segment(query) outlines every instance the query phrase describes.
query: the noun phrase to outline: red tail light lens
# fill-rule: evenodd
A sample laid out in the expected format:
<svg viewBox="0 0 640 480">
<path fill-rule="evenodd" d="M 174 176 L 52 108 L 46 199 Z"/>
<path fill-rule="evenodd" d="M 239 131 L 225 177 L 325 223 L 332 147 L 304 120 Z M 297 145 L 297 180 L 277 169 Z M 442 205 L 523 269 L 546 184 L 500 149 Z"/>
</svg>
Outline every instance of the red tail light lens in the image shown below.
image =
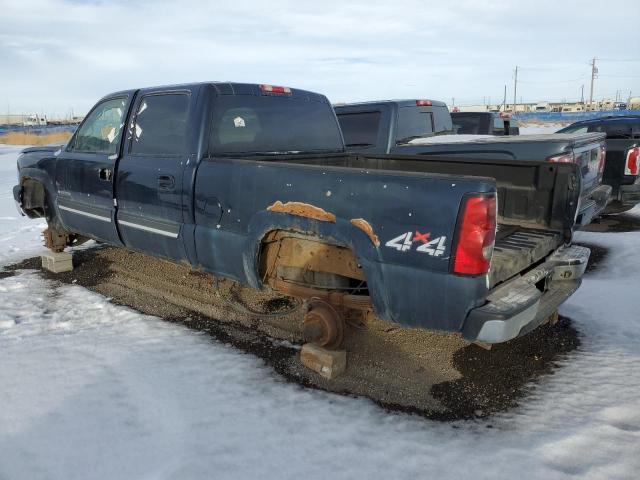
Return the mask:
<svg viewBox="0 0 640 480">
<path fill-rule="evenodd" d="M 287 87 L 277 86 L 262 84 L 260 87 L 261 91 L 267 93 L 274 93 L 291 95 L 291 89 Z"/>
<path fill-rule="evenodd" d="M 640 147 L 634 147 L 627 151 L 625 167 L 625 175 L 632 175 L 637 176 L 639 172 L 639 167 Z"/>
<path fill-rule="evenodd" d="M 495 242 L 497 207 L 495 194 L 483 194 L 467 197 L 462 207 L 458 230 L 458 236 L 454 256 L 454 273 L 466 275 L 480 275 L 488 272 Z"/>
<path fill-rule="evenodd" d="M 432 106 L 432 101 L 430 100 L 416 100 L 416 105 L 419 106 Z"/>
<path fill-rule="evenodd" d="M 575 161 L 575 157 L 573 153 L 569 153 L 571 154 L 566 154 L 549 157 L 547 160 L 550 162 L 555 163 L 574 163 Z"/>
</svg>

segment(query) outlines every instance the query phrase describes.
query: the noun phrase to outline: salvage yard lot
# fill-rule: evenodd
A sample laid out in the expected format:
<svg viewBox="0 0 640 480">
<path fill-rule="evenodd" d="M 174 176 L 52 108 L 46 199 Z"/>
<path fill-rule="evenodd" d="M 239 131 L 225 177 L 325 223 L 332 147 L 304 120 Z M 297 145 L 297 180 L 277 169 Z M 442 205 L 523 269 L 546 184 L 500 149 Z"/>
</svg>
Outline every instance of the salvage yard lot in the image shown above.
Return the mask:
<svg viewBox="0 0 640 480">
<path fill-rule="evenodd" d="M 367 399 L 311 390 L 285 380 L 259 358 L 192 329 L 133 311 L 81 286 L 43 278 L 36 270 L 22 270 L 0 278 L 0 478 L 233 478 L 280 477 L 326 478 L 329 471 L 336 478 L 419 478 L 427 475 L 433 478 L 634 478 L 640 468 L 640 316 L 637 311 L 640 264 L 637 248 L 640 243 L 640 211 L 638 207 L 627 216 L 628 221 L 611 229 L 598 225 L 576 235 L 576 241 L 598 247 L 601 258 L 585 277 L 582 287 L 559 310 L 579 333 L 580 346 L 560 359 L 552 374 L 539 376 L 518 401 L 518 405 L 485 418 L 447 422 L 386 410 Z M 15 161 L 20 147 L 0 146 L 0 266 L 5 266 L 34 256 L 42 248 L 40 234 L 45 224 L 18 217 L 10 190 L 15 181 Z"/>
</svg>

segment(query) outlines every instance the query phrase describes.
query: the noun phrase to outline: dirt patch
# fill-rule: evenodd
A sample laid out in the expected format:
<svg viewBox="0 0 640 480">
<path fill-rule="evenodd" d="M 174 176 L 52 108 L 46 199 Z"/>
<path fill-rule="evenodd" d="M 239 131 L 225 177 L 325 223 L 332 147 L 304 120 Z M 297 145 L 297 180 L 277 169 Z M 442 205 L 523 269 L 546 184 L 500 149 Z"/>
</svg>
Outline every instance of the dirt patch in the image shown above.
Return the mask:
<svg viewBox="0 0 640 480">
<path fill-rule="evenodd" d="M 114 302 L 209 334 L 216 339 L 258 356 L 288 380 L 307 386 L 342 394 L 364 396 L 389 409 L 417 413 L 426 417 L 445 420 L 485 416 L 515 405 L 526 392 L 531 381 L 551 371 L 558 359 L 578 345 L 578 336 L 567 318 L 555 326 L 545 325 L 526 337 L 502 344 L 487 352 L 455 335 L 403 328 L 370 315 L 365 327 L 348 325 L 345 342 L 348 358 L 347 372 L 331 382 L 302 366 L 298 360 L 298 351 L 302 343 L 301 332 L 302 309 L 300 302 L 268 290 L 257 292 L 227 280 L 215 280 L 209 275 L 175 264 L 123 249 L 100 247 L 74 252 L 74 271 L 58 274 L 42 271 L 45 278 L 81 285 L 109 297 Z M 40 269 L 40 260 L 36 258 L 11 266 L 7 270 Z"/>
<path fill-rule="evenodd" d="M 491 350 L 485 350 L 473 344 L 454 353 L 454 366 L 463 374 L 460 379 L 433 386 L 432 392 L 450 411 L 462 418 L 483 417 L 517 404 L 521 392 L 516 393 L 511 388 L 521 386 L 543 374 L 552 373 L 558 359 L 580 346 L 579 338 L 569 319 L 561 316 L 555 325 L 546 325 L 533 331 L 529 335 L 516 339 L 511 342 L 494 346 Z"/>
<path fill-rule="evenodd" d="M 640 217 L 630 214 L 620 213 L 622 214 L 608 215 L 604 215 L 595 219 L 588 225 L 581 229 L 585 231 L 602 233 L 609 232 L 619 233 L 640 231 Z"/>
</svg>

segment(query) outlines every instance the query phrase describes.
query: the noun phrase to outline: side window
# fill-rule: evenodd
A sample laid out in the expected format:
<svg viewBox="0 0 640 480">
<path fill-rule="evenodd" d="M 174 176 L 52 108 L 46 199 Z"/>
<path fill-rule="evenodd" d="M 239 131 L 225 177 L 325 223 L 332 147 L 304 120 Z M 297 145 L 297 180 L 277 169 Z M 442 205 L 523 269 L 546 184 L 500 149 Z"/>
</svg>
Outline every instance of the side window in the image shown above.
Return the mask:
<svg viewBox="0 0 640 480">
<path fill-rule="evenodd" d="M 623 123 L 616 122 L 611 124 L 605 124 L 597 125 L 589 127 L 589 132 L 601 132 L 606 133 L 607 139 L 627 139 L 632 137 L 631 125 Z"/>
<path fill-rule="evenodd" d="M 453 128 L 451 116 L 446 106 L 440 107 L 433 107 L 433 111 L 434 121 L 433 129 L 436 134 L 448 134 L 452 133 Z"/>
<path fill-rule="evenodd" d="M 72 149 L 73 151 L 106 154 L 110 155 L 116 153 L 121 135 L 123 124 L 124 109 L 126 104 L 126 98 L 118 98 L 116 99 L 106 100 L 93 109 L 78 131 Z"/>
<path fill-rule="evenodd" d="M 398 124 L 396 136 L 396 143 L 399 144 L 407 143 L 414 139 L 431 135 L 434 133 L 433 122 L 433 116 L 431 112 L 415 107 L 401 107 L 398 111 Z"/>
<path fill-rule="evenodd" d="M 189 102 L 189 94 L 179 94 L 156 94 L 144 96 L 139 104 L 134 123 L 133 137 L 130 148 L 130 154 L 177 155 L 184 153 Z"/>
</svg>

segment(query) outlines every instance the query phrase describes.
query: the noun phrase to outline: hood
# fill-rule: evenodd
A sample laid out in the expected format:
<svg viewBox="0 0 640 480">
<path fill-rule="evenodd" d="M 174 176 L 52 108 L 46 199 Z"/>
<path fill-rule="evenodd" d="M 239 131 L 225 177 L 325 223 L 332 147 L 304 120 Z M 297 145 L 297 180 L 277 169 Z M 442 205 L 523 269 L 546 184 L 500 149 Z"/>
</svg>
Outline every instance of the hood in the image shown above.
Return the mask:
<svg viewBox="0 0 640 480">
<path fill-rule="evenodd" d="M 21 151 L 22 154 L 28 153 L 39 152 L 45 152 L 52 153 L 64 147 L 66 145 L 63 143 L 61 144 L 54 144 L 39 146 L 35 146 L 26 148 Z"/>
</svg>

